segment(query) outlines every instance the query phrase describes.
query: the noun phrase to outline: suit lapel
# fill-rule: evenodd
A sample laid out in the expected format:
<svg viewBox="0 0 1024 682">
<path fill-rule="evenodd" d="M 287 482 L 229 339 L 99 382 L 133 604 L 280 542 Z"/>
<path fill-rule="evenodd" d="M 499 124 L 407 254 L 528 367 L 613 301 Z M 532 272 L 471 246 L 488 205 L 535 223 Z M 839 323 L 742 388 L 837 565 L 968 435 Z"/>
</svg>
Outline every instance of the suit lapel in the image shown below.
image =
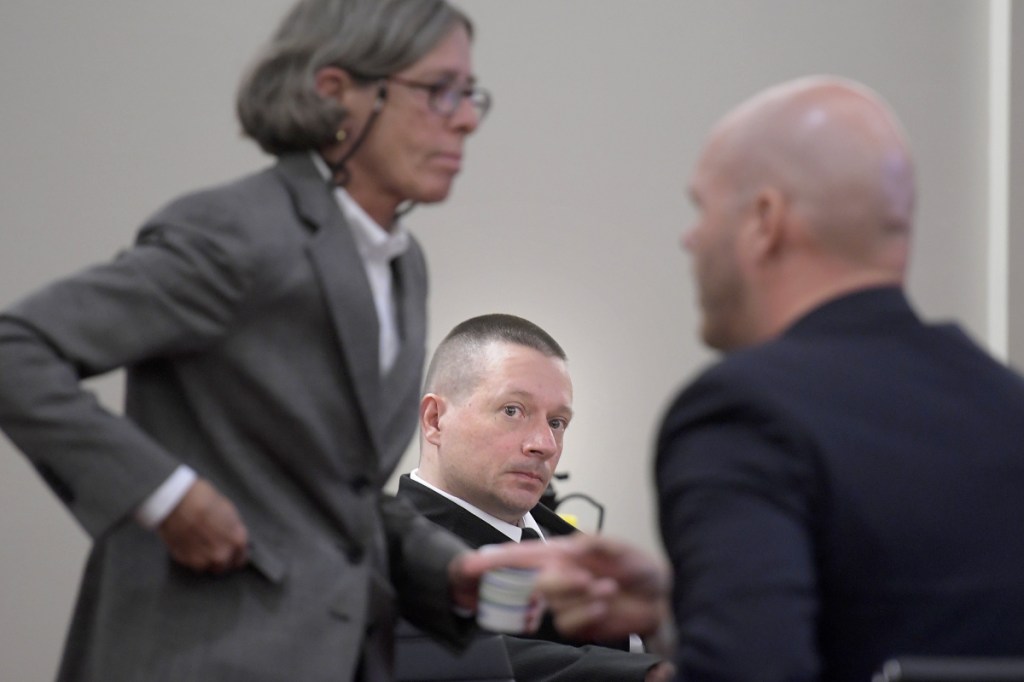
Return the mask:
<svg viewBox="0 0 1024 682">
<path fill-rule="evenodd" d="M 418 405 L 425 354 L 426 314 L 426 275 L 418 245 L 413 242 L 405 253 L 394 262 L 397 311 L 401 343 L 399 352 L 394 365 L 384 380 L 383 399 L 381 406 L 381 423 L 389 425 L 387 429 L 388 433 L 405 435 L 408 422 L 415 422 L 415 415 L 406 413 L 410 406 Z M 404 451 L 407 438 L 403 437 L 385 452 L 380 463 L 381 472 L 385 477 L 390 475 Z"/>
<path fill-rule="evenodd" d="M 508 537 L 487 522 L 455 503 L 412 479 L 407 473 L 400 477 L 397 497 L 407 498 L 420 513 L 436 524 L 447 529 L 457 535 L 473 548 L 478 548 L 486 544 L 496 544 L 510 541 Z"/>
<path fill-rule="evenodd" d="M 399 480 L 398 496 L 408 499 L 420 513 L 435 523 L 457 534 L 474 547 L 483 545 L 510 541 L 508 537 L 485 521 L 457 504 L 414 480 L 407 474 L 403 474 Z M 545 537 L 569 535 L 580 531 L 542 504 L 538 504 L 530 511 L 534 518 L 544 531 Z"/>
<path fill-rule="evenodd" d="M 380 415 L 379 326 L 369 283 L 353 237 L 329 188 L 306 154 L 282 156 L 277 169 L 293 197 L 297 212 L 311 227 L 313 234 L 306 248 L 324 295 L 335 332 L 352 379 L 354 391 L 377 453 L 382 452 L 383 436 Z"/>
<path fill-rule="evenodd" d="M 544 530 L 545 536 L 552 536 L 567 535 L 579 532 L 578 529 L 558 515 L 556 512 L 542 504 L 538 503 L 531 511 L 531 513 L 537 523 Z"/>
</svg>

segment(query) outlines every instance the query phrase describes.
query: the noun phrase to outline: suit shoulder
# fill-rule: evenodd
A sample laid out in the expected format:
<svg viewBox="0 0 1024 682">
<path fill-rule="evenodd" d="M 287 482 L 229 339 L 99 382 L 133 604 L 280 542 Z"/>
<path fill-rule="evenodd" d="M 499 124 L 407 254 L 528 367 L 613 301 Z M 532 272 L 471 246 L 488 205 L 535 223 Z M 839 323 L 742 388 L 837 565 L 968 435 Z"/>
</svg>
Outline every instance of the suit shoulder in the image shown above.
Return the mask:
<svg viewBox="0 0 1024 682">
<path fill-rule="evenodd" d="M 136 240 L 137 247 L 162 247 L 169 253 L 199 255 L 217 269 L 234 271 L 240 279 L 253 284 L 263 280 L 274 281 L 282 267 L 286 268 L 291 261 L 288 255 L 298 253 L 306 239 L 307 233 L 295 211 L 293 202 L 286 188 L 272 167 L 231 181 L 188 193 L 173 200 L 149 218 L 139 231 Z"/>
<path fill-rule="evenodd" d="M 780 378 L 793 375 L 799 371 L 804 349 L 798 344 L 788 341 L 778 340 L 752 348 L 734 352 L 700 371 L 677 395 L 673 405 L 712 395 L 726 394 L 738 399 L 747 396 L 753 399 L 764 399 L 763 393 L 774 395 L 781 389 Z"/>
<path fill-rule="evenodd" d="M 277 214 L 283 211 L 290 211 L 291 204 L 286 188 L 270 167 L 261 171 L 226 182 L 182 194 L 157 211 L 147 222 L 147 226 L 166 224 L 201 229 L 208 233 L 222 231 L 243 230 L 252 225 L 274 220 Z"/>
<path fill-rule="evenodd" d="M 665 450 L 678 438 L 690 435 L 705 427 L 719 428 L 725 425 L 748 428 L 775 437 L 784 433 L 790 437 L 809 432 L 815 412 L 814 399 L 816 391 L 808 386 L 817 380 L 808 364 L 803 344 L 781 339 L 755 348 L 734 352 L 701 372 L 675 395 L 662 417 L 656 443 L 658 452 Z"/>
</svg>

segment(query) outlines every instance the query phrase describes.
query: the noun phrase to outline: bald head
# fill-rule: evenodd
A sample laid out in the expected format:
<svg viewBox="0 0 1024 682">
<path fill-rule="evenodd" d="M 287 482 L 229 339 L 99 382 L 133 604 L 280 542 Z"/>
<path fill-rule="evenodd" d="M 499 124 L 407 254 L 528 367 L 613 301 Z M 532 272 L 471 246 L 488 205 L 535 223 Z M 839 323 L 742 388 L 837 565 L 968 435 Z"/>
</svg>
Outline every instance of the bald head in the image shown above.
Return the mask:
<svg viewBox="0 0 1024 682">
<path fill-rule="evenodd" d="M 902 277 L 914 205 L 914 174 L 908 146 L 899 122 L 879 96 L 856 82 L 830 77 L 811 77 L 790 81 L 761 92 L 725 117 L 713 132 L 709 146 L 717 146 L 719 168 L 734 178 L 738 197 L 752 197 L 761 187 L 776 187 L 788 200 L 790 208 L 833 255 L 868 266 L 889 267 Z"/>
<path fill-rule="evenodd" d="M 879 97 L 860 84 L 836 78 L 814 77 L 787 82 L 759 93 L 724 117 L 713 130 L 696 167 L 689 189 L 699 215 L 683 241 L 693 258 L 703 316 L 702 335 L 708 345 L 725 351 L 768 340 L 810 309 L 835 296 L 868 286 L 901 285 L 905 278 L 914 201 L 914 175 L 907 143 L 898 121 Z"/>
</svg>

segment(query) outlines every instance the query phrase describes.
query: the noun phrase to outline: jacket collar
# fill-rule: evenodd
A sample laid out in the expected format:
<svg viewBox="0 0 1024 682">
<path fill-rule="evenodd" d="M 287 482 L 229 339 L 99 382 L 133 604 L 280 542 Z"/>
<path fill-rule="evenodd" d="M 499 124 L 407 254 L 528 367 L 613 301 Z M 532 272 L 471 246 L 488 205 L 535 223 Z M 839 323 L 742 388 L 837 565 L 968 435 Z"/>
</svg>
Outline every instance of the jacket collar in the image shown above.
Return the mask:
<svg viewBox="0 0 1024 682">
<path fill-rule="evenodd" d="M 814 335 L 820 333 L 876 333 L 880 330 L 890 330 L 920 325 L 920 321 L 901 288 L 892 286 L 862 289 L 827 301 L 794 322 L 784 333 L 785 337 Z"/>
</svg>

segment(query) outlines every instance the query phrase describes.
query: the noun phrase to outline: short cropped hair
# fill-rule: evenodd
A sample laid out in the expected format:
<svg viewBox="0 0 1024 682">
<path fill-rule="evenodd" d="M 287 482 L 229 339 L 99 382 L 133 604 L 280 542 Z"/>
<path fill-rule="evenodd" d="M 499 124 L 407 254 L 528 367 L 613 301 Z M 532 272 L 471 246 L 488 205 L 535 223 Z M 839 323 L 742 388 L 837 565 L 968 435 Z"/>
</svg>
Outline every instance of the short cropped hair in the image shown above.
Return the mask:
<svg viewBox="0 0 1024 682">
<path fill-rule="evenodd" d="M 357 82 L 368 83 L 389 76 L 410 66 L 428 53 L 459 23 L 472 35 L 472 24 L 466 15 L 443 0 L 301 0 L 293 7 L 243 78 L 236 99 L 236 110 L 244 133 L 258 143 L 265 152 L 276 155 L 320 149 L 335 141 L 337 132 L 347 113 L 336 101 L 319 95 L 315 87 L 315 73 L 324 67 L 335 66 L 348 72 Z"/>
<path fill-rule="evenodd" d="M 439 345 L 431 361 L 425 380 L 425 392 L 444 393 L 456 397 L 472 390 L 479 381 L 481 367 L 480 358 L 487 347 L 494 343 L 505 343 L 527 347 L 538 351 L 547 357 L 553 357 L 566 361 L 567 357 L 561 346 L 545 331 L 534 323 L 514 315 L 494 313 L 471 318 L 455 326 Z"/>
</svg>

